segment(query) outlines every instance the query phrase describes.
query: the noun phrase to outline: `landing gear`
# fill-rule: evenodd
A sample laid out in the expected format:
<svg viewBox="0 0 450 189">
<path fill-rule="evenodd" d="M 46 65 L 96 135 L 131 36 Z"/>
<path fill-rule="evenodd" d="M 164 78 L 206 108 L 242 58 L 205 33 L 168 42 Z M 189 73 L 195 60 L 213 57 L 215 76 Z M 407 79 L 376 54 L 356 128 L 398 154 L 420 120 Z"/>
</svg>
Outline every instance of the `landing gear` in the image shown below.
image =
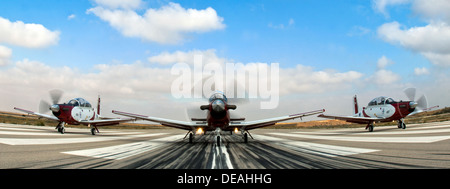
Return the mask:
<svg viewBox="0 0 450 189">
<path fill-rule="evenodd" d="M 374 128 L 373 122 L 369 123 L 366 127 L 366 131 L 368 129 L 369 132 L 373 132 Z"/>
<path fill-rule="evenodd" d="M 55 129 L 57 129 L 58 132 L 62 134 L 66 133 L 65 132 L 65 126 L 64 128 L 65 123 L 63 122 L 59 122 Z"/>
<path fill-rule="evenodd" d="M 188 131 L 188 132 L 183 139 L 183 140 L 187 138 L 186 137 L 190 136 L 189 137 L 189 143 L 192 144 L 194 139 L 194 132 L 192 131 Z"/>
<path fill-rule="evenodd" d="M 189 134 L 189 143 L 193 144 L 191 143 L 193 143 L 194 135 L 192 132 L 190 133 Z"/>
<path fill-rule="evenodd" d="M 406 124 L 405 124 L 403 119 L 399 119 L 401 120 L 398 120 L 398 128 L 406 129 Z"/>
<path fill-rule="evenodd" d="M 250 131 L 245 130 L 243 131 L 242 131 L 244 143 L 248 143 L 248 137 L 251 136 L 249 137 L 253 139 L 252 135 L 248 132 Z"/>
<path fill-rule="evenodd" d="M 221 130 L 218 126 L 215 131 L 217 146 L 220 146 L 221 141 L 221 137 L 220 132 L 221 134 Z"/>
<path fill-rule="evenodd" d="M 96 135 L 96 132 L 99 133 L 99 131 L 95 125 L 88 125 L 91 129 L 91 133 L 92 135 Z"/>
</svg>

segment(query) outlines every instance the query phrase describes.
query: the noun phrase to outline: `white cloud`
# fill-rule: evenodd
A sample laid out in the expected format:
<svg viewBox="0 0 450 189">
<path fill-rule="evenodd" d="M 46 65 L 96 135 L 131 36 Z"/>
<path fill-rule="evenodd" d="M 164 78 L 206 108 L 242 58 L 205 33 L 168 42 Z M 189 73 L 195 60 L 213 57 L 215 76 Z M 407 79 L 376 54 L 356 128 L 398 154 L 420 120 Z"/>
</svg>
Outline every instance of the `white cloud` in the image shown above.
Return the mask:
<svg viewBox="0 0 450 189">
<path fill-rule="evenodd" d="M 368 78 L 367 78 L 366 82 L 374 83 L 381 86 L 382 85 L 386 85 L 391 84 L 400 80 L 401 78 L 399 75 L 391 71 L 386 69 L 386 67 L 395 63 L 384 55 L 378 59 L 377 64 L 377 69 L 373 75 Z"/>
<path fill-rule="evenodd" d="M 341 72 L 337 72 L 333 70 L 329 70 L 315 71 L 312 67 L 300 65 L 298 65 L 294 68 L 290 68 L 280 69 L 280 95 L 286 95 L 300 93 L 321 93 L 327 91 L 343 90 L 348 89 L 360 79 L 364 74 L 355 71 Z"/>
<path fill-rule="evenodd" d="M 414 74 L 418 76 L 425 75 L 426 75 L 430 74 L 429 70 L 427 68 L 423 67 L 421 68 L 415 68 L 414 70 Z"/>
<path fill-rule="evenodd" d="M 118 8 L 129 9 L 136 9 L 140 7 L 143 3 L 141 0 L 94 0 L 97 4 L 102 6 L 114 9 Z"/>
<path fill-rule="evenodd" d="M 216 50 L 214 49 L 211 49 L 207 50 L 193 50 L 185 52 L 183 51 L 176 51 L 172 53 L 166 51 L 154 56 L 148 58 L 149 63 L 155 63 L 165 65 L 167 65 L 179 63 L 185 63 L 190 65 L 194 65 L 194 56 L 197 55 L 201 55 L 203 64 L 212 63 L 217 63 L 222 64 L 226 63 L 227 60 L 223 58 L 219 58 L 216 54 Z"/>
<path fill-rule="evenodd" d="M 440 21 L 448 23 L 450 23 L 450 1 L 446 0 L 415 0 L 412 7 L 414 11 L 414 12 L 431 21 Z"/>
<path fill-rule="evenodd" d="M 3 66 L 8 65 L 10 61 L 10 59 L 12 55 L 12 50 L 4 46 L 1 46 L 0 44 L 0 67 Z"/>
<path fill-rule="evenodd" d="M 387 5 L 395 5 L 407 3 L 411 3 L 413 12 L 420 17 L 427 21 L 429 25 L 421 26 L 417 26 L 408 28 L 395 21 L 381 25 L 378 29 L 378 34 L 381 39 L 392 44 L 398 45 L 404 48 L 421 54 L 429 60 L 433 64 L 439 66 L 450 66 L 450 39 L 450 10 L 450 1 L 446 0 L 374 0 L 374 8 L 382 13 Z"/>
<path fill-rule="evenodd" d="M 292 18 L 291 17 L 288 21 L 287 25 L 283 24 L 273 25 L 275 24 L 269 23 L 268 26 L 270 28 L 276 29 L 280 29 L 282 30 L 293 26 L 294 24 L 295 26 L 295 20 Z"/>
<path fill-rule="evenodd" d="M 378 12 L 383 14 L 386 18 L 390 17 L 388 11 L 387 13 L 386 7 L 391 6 L 403 4 L 409 3 L 412 0 L 373 0 L 372 2 L 372 6 L 374 10 Z"/>
<path fill-rule="evenodd" d="M 372 77 L 370 78 L 371 82 L 373 82 L 379 85 L 386 85 L 391 84 L 399 80 L 400 80 L 400 76 L 389 70 L 382 69 L 377 71 L 376 71 Z"/>
<path fill-rule="evenodd" d="M 72 20 L 72 19 L 76 18 L 76 15 L 74 14 L 72 14 L 67 17 L 68 20 Z"/>
<path fill-rule="evenodd" d="M 387 67 L 389 65 L 390 65 L 395 63 L 391 60 L 387 58 L 385 58 L 387 57 L 383 55 L 382 57 L 378 59 L 377 66 L 378 69 L 383 69 Z"/>
<path fill-rule="evenodd" d="M 47 47 L 51 45 L 55 45 L 59 42 L 59 37 L 60 31 L 51 31 L 44 27 L 43 25 L 39 24 L 30 23 L 30 24 L 23 23 L 22 21 L 11 22 L 10 20 L 0 17 L 0 43 L 5 43 L 13 45 L 25 47 L 30 48 L 38 48 Z"/>
<path fill-rule="evenodd" d="M 432 23 L 426 26 L 422 27 L 414 27 L 407 29 L 402 29 L 400 24 L 397 22 L 393 22 L 384 24 L 378 28 L 378 34 L 383 40 L 392 44 L 396 44 L 408 49 L 418 52 L 425 56 L 432 63 L 437 65 L 446 66 L 450 65 L 450 46 L 447 44 L 450 44 L 450 26 L 446 23 L 441 22 L 439 23 Z"/>
<path fill-rule="evenodd" d="M 124 36 L 131 37 L 137 37 L 147 41 L 151 41 L 163 44 L 175 44 L 184 41 L 186 33 L 198 33 L 221 29 L 225 28 L 225 24 L 223 24 L 223 18 L 218 16 L 216 12 L 213 8 L 209 7 L 203 10 L 191 9 L 186 9 L 175 3 L 169 3 L 169 4 L 158 9 L 148 9 L 142 16 L 133 10 L 111 9 L 100 6 L 90 9 L 86 12 L 94 14 L 110 24 L 114 28 L 121 32 Z"/>
</svg>

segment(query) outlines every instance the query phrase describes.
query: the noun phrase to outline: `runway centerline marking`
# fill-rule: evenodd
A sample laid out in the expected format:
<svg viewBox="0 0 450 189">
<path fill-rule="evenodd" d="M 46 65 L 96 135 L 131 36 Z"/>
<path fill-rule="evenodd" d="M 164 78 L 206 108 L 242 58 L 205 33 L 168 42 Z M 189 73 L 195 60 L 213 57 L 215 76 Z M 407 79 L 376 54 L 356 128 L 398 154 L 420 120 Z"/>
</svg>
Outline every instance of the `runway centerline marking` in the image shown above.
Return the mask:
<svg viewBox="0 0 450 189">
<path fill-rule="evenodd" d="M 106 147 L 82 150 L 63 152 L 61 153 L 80 156 L 99 158 L 111 159 L 115 160 L 119 160 L 133 156 L 152 150 L 170 142 L 182 139 L 184 135 L 176 135 L 142 142 L 131 143 Z"/>
<path fill-rule="evenodd" d="M 262 135 L 258 135 L 254 138 L 274 142 L 280 145 L 294 150 L 308 153 L 312 154 L 316 154 L 331 157 L 342 156 L 346 156 L 364 153 L 369 153 L 378 151 L 380 150 L 360 148 L 330 145 L 313 143 L 298 141 L 296 141 L 285 139 Z"/>
</svg>

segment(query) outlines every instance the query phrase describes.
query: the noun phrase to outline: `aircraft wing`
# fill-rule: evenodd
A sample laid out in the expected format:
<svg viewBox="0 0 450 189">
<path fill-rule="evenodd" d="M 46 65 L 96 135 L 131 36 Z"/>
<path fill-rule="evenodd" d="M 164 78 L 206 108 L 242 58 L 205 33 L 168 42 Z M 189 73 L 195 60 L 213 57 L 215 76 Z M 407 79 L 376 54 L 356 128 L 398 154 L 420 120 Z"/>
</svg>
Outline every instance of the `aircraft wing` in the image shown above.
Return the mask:
<svg viewBox="0 0 450 189">
<path fill-rule="evenodd" d="M 24 112 L 28 114 L 36 115 L 37 116 L 49 119 L 51 120 L 60 121 L 57 117 L 51 115 L 43 114 L 27 110 L 15 107 L 14 108 L 14 109 L 19 111 Z"/>
<path fill-rule="evenodd" d="M 239 127 L 243 130 L 250 130 L 259 128 L 264 127 L 275 125 L 276 123 L 289 120 L 303 117 L 317 114 L 322 113 L 325 111 L 322 109 L 320 110 L 312 111 L 303 113 L 288 115 L 289 116 L 284 116 L 266 119 L 252 121 L 238 122 L 231 122 L 229 126 L 229 127 L 233 128 L 234 127 Z"/>
<path fill-rule="evenodd" d="M 380 118 L 362 117 L 347 116 L 343 116 L 327 115 L 322 114 L 317 117 L 327 118 L 331 119 L 344 120 L 348 122 L 364 124 L 367 124 L 371 122 L 380 121 L 384 120 L 385 118 L 380 117 Z"/>
<path fill-rule="evenodd" d="M 79 121 L 79 123 L 87 125 L 90 124 L 95 124 L 97 126 L 103 126 L 119 124 L 119 123 L 124 122 L 134 121 L 137 119 L 135 118 L 125 119 L 113 118 L 109 118 L 111 119 L 89 120 L 85 120 Z"/>
<path fill-rule="evenodd" d="M 191 122 L 174 120 L 162 118 L 153 117 L 124 112 L 118 111 L 113 110 L 112 113 L 124 116 L 140 119 L 158 123 L 164 126 L 172 127 L 180 129 L 189 130 L 195 130 L 196 127 L 205 127 L 208 125 L 207 124 L 203 122 L 197 123 L 199 122 Z"/>
</svg>

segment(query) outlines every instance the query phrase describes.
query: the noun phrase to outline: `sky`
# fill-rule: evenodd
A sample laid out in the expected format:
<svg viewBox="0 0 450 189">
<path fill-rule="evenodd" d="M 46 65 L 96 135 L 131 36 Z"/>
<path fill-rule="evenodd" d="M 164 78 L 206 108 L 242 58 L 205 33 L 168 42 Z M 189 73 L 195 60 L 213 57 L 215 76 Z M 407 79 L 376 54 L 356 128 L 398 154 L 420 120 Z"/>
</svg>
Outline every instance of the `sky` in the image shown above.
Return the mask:
<svg viewBox="0 0 450 189">
<path fill-rule="evenodd" d="M 372 99 L 379 96 L 390 96 L 397 100 L 408 100 L 402 91 L 409 87 L 417 87 L 417 98 L 425 93 L 429 105 L 449 106 L 450 73 L 450 2 L 445 0 L 348 0 L 342 1 L 320 0 L 280 0 L 274 1 L 264 0 L 232 1 L 228 0 L 202 1 L 132 0 L 127 1 L 111 0 L 45 0 L 41 1 L 19 0 L 1 0 L 0 6 L 0 111 L 14 111 L 13 106 L 37 111 L 41 99 L 50 101 L 48 90 L 59 89 L 64 91 L 63 102 L 80 96 L 95 104 L 98 94 L 102 97 L 102 113 L 110 116 L 113 109 L 166 118 L 186 119 L 186 106 L 197 104 L 174 98 L 171 94 L 171 86 L 177 77 L 170 70 L 178 63 L 183 62 L 192 68 L 195 55 L 202 55 L 204 64 L 243 63 L 246 69 L 278 63 L 279 67 L 279 103 L 275 109 L 260 109 L 257 98 L 238 106 L 238 114 L 251 120 L 272 116 L 279 116 L 326 108 L 327 113 L 344 115 L 352 113 L 352 97 L 357 94 L 360 106 L 364 106 Z"/>
</svg>

